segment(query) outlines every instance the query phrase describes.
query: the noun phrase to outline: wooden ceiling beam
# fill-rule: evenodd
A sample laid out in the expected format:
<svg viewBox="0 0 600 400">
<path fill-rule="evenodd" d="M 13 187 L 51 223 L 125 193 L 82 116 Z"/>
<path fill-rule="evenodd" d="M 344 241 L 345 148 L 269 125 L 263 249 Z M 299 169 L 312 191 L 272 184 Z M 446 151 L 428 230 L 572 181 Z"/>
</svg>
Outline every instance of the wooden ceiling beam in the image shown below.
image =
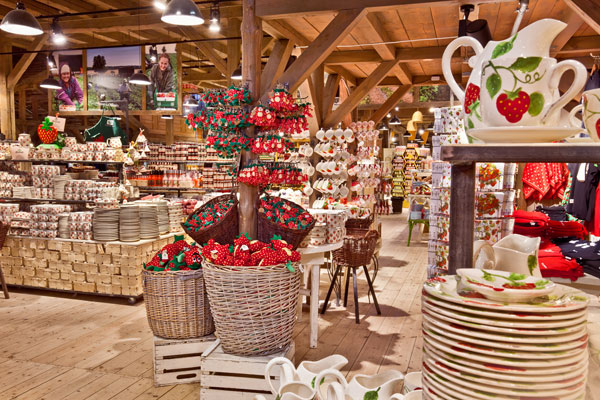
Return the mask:
<svg viewBox="0 0 600 400">
<path fill-rule="evenodd" d="M 374 50 L 350 50 L 348 51 L 334 51 L 326 58 L 325 63 L 329 65 L 357 64 L 362 63 L 378 63 L 382 61 L 382 57 Z M 417 61 L 429 61 L 441 59 L 445 47 L 441 46 L 433 47 L 409 48 L 402 48 L 396 49 L 396 55 L 400 55 L 400 63 L 405 63 Z M 452 60 L 460 60 L 460 56 L 455 56 Z"/>
<path fill-rule="evenodd" d="M 22 54 L 19 60 L 10 73 L 7 78 L 7 84 L 10 89 L 14 89 L 14 88 L 28 68 L 36 57 L 38 53 L 25 53 L 27 54 Z M 46 32 L 36 38 L 29 49 L 33 51 L 37 51 L 41 50 L 46 42 L 49 34 Z"/>
<path fill-rule="evenodd" d="M 600 51 L 600 36 L 580 36 L 571 38 L 562 48 L 557 54 L 563 57 L 570 55 L 589 55 L 590 52 L 596 52 Z"/>
<path fill-rule="evenodd" d="M 362 9 L 348 10 L 340 11 L 336 16 L 312 43 L 309 47 L 305 49 L 295 62 L 285 71 L 279 80 L 280 82 L 289 84 L 290 91 L 294 92 L 300 85 L 325 59 L 356 25 L 367 12 Z"/>
<path fill-rule="evenodd" d="M 311 94 L 312 102 L 314 110 L 314 114 L 317 120 L 318 125 L 322 124 L 323 101 L 324 85 L 324 66 L 325 65 L 321 64 L 314 70 L 308 78 L 309 89 Z"/>
<path fill-rule="evenodd" d="M 324 120 L 331 114 L 336 95 L 338 91 L 341 78 L 341 76 L 337 74 L 329 74 L 327 78 L 323 92 L 323 100 L 321 114 L 321 119 Z"/>
<path fill-rule="evenodd" d="M 374 121 L 376 125 L 396 106 L 403 96 L 411 90 L 412 85 L 405 85 L 403 86 L 399 86 L 385 102 L 379 107 L 375 113 L 371 115 L 370 119 Z"/>
<path fill-rule="evenodd" d="M 295 45 L 304 46 L 308 46 L 311 42 L 307 39 L 299 32 L 297 31 L 286 22 L 277 20 L 270 20 L 266 21 L 263 21 L 263 30 L 268 34 L 277 39 L 287 39 L 292 40 Z"/>
<path fill-rule="evenodd" d="M 206 42 L 193 42 L 196 47 L 211 61 L 218 71 L 227 76 L 228 73 L 226 61 L 219 55 L 211 44 Z M 198 31 L 193 27 L 182 26 L 178 28 L 184 35 L 190 39 L 196 38 L 200 35 Z"/>
<path fill-rule="evenodd" d="M 593 29 L 600 34 L 600 6 L 599 8 L 597 0 L 564 0 L 567 5 L 575 12 Z"/>
<path fill-rule="evenodd" d="M 550 56 L 554 58 L 559 51 L 564 47 L 573 36 L 584 24 L 583 20 L 572 8 L 567 8 L 565 13 L 566 15 L 560 19 L 566 23 L 567 25 L 564 30 L 560 32 L 553 42 L 550 49 Z"/>
<path fill-rule="evenodd" d="M 285 18 L 297 16 L 299 13 L 303 16 L 322 13 L 329 13 L 341 10 L 345 10 L 357 8 L 366 8 L 372 11 L 384 11 L 390 9 L 396 9 L 400 7 L 430 7 L 438 5 L 459 5 L 465 2 L 461 0 L 325 0 L 304 0 L 300 1 L 294 0 L 257 0 L 256 4 L 258 16 L 264 19 Z M 468 3 L 478 4 L 508 2 L 513 2 L 513 0 L 475 0 Z M 595 0 L 584 0 L 592 2 Z"/>
<path fill-rule="evenodd" d="M 276 40 L 266 65 L 261 76 L 261 91 L 260 89 L 261 96 L 265 94 L 267 90 L 273 86 L 279 77 L 283 74 L 291 54 L 293 47 L 293 42 L 287 39 L 283 39 L 279 40 Z"/>
<path fill-rule="evenodd" d="M 393 59 L 395 60 L 384 61 L 357 87 L 354 90 L 346 100 L 342 103 L 327 117 L 323 123 L 324 128 L 329 128 L 342 121 L 345 115 L 352 111 L 368 93 L 373 88 L 377 86 L 389 73 L 398 63 L 399 59 Z"/>
</svg>

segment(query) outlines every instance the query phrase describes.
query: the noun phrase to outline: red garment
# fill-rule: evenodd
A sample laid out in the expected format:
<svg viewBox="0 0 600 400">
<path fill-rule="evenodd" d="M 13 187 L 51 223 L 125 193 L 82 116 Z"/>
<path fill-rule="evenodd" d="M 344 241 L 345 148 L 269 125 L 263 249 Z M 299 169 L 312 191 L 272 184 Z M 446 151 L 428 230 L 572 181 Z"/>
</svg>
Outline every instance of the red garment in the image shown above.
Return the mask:
<svg viewBox="0 0 600 400">
<path fill-rule="evenodd" d="M 557 221 L 549 220 L 547 225 L 546 232 L 547 237 L 551 238 L 566 237 L 575 237 L 581 239 L 585 239 L 589 233 L 586 229 L 581 223 L 574 221 Z"/>
<path fill-rule="evenodd" d="M 522 181 L 523 181 L 523 191 L 525 199 L 532 199 L 535 201 L 540 201 L 543 199 L 551 199 L 558 198 L 562 199 L 568 182 L 569 174 L 567 166 L 563 163 L 527 163 L 524 169 Z"/>
<path fill-rule="evenodd" d="M 547 278 L 554 277 L 569 279 L 573 281 L 577 280 L 577 278 L 584 276 L 583 267 L 573 259 L 566 259 L 563 255 L 559 247 L 552 243 L 550 240 L 542 239 L 538 255 L 538 259 L 542 276 Z"/>
<path fill-rule="evenodd" d="M 515 210 L 513 213 L 513 217 L 515 218 L 514 233 L 532 237 L 543 236 L 545 235 L 547 222 L 551 219 L 546 214 L 539 212 L 529 212 L 521 210 Z"/>
<path fill-rule="evenodd" d="M 596 236 L 600 236 L 600 186 L 599 184 L 596 190 L 595 205 L 594 213 L 593 226 L 594 227 L 588 227 L 591 232 Z"/>
</svg>

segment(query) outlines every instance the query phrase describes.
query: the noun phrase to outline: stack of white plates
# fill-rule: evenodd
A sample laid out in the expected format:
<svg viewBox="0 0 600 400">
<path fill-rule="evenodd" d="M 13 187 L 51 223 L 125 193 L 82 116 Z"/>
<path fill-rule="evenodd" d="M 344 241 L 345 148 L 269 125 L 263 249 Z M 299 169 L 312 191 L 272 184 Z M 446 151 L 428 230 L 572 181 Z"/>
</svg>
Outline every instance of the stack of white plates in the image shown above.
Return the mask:
<svg viewBox="0 0 600 400">
<path fill-rule="evenodd" d="M 63 199 L 65 198 L 64 193 L 64 189 L 67 182 L 71 179 L 70 176 L 66 175 L 58 175 L 53 177 L 54 198 L 57 199 Z"/>
<path fill-rule="evenodd" d="M 13 187 L 12 190 L 12 197 L 21 199 L 34 198 L 33 187 L 28 186 L 25 186 L 21 187 Z"/>
<path fill-rule="evenodd" d="M 97 208 L 94 209 L 93 222 L 93 234 L 94 240 L 103 241 L 119 241 L 119 219 L 120 209 L 101 209 Z"/>
<path fill-rule="evenodd" d="M 170 232 L 181 232 L 182 230 L 181 224 L 183 217 L 183 210 L 181 202 L 170 202 L 168 206 L 169 224 Z"/>
<path fill-rule="evenodd" d="M 122 205 L 120 208 L 119 233 L 120 241 L 127 242 L 134 242 L 140 240 L 140 212 L 139 205 L 133 204 L 129 204 L 127 205 Z"/>
<path fill-rule="evenodd" d="M 169 232 L 169 222 L 168 205 L 167 201 L 157 201 L 158 221 L 159 234 L 165 234 Z"/>
<path fill-rule="evenodd" d="M 429 281 L 425 284 L 422 302 L 424 350 L 423 361 L 423 376 L 424 398 L 434 400 L 515 399 L 541 400 L 545 399 L 568 400 L 584 399 L 588 364 L 587 337 L 587 296 L 579 290 L 548 282 L 542 278 L 513 276 L 524 289 L 510 289 L 514 282 L 502 277 L 510 274 L 491 270 L 492 275 L 483 276 L 482 270 L 459 270 L 462 282 L 457 285 L 457 276 L 448 276 Z M 481 294 L 490 288 L 499 294 L 519 290 L 520 302 L 491 300 Z M 548 292 L 537 297 L 534 293 L 526 300 L 528 290 Z M 535 287 L 529 290 L 525 284 L 531 282 Z M 460 271 L 469 271 L 466 275 Z"/>
<path fill-rule="evenodd" d="M 158 208 L 156 204 L 150 203 L 145 203 L 139 202 L 140 208 L 140 239 L 150 239 L 155 238 L 159 236 L 158 215 Z"/>
<path fill-rule="evenodd" d="M 60 214 L 58 218 L 58 235 L 60 238 L 64 238 L 66 239 L 70 238 L 69 216 L 69 214 Z"/>
</svg>

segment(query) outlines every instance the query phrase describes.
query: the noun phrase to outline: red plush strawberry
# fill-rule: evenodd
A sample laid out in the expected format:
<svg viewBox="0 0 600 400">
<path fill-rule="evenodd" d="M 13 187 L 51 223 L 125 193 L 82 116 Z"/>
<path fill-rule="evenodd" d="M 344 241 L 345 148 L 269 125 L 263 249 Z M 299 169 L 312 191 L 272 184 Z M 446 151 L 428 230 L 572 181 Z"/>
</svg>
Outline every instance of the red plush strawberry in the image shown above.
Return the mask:
<svg viewBox="0 0 600 400">
<path fill-rule="evenodd" d="M 190 265 L 199 264 L 201 261 L 201 255 L 199 249 L 199 248 L 194 246 L 186 251 L 184 254 L 185 254 L 184 258 L 185 264 L 189 266 Z"/>
<path fill-rule="evenodd" d="M 234 246 L 243 245 L 249 246 L 251 241 L 250 238 L 247 233 L 244 233 L 234 240 Z"/>
<path fill-rule="evenodd" d="M 42 142 L 46 144 L 50 144 L 54 143 L 57 139 L 58 133 L 56 127 L 53 126 L 53 124 L 47 116 L 43 123 L 38 126 L 37 132 L 39 137 Z"/>
<path fill-rule="evenodd" d="M 467 114 L 471 113 L 471 110 L 470 106 L 480 99 L 480 87 L 474 84 L 470 83 L 467 87 L 467 89 L 465 93 L 464 106 L 465 113 Z"/>
<path fill-rule="evenodd" d="M 530 104 L 530 96 L 525 92 L 518 89 L 515 91 L 501 94 L 498 98 L 496 103 L 499 113 L 505 117 L 508 122 L 515 123 L 520 121 L 525 113 L 529 110 Z"/>
<path fill-rule="evenodd" d="M 249 248 L 252 253 L 257 252 L 266 246 L 267 246 L 265 243 L 261 242 L 258 240 L 251 240 L 249 244 Z"/>
<path fill-rule="evenodd" d="M 294 247 L 286 242 L 287 241 L 282 240 L 281 236 L 279 235 L 274 235 L 272 239 L 271 238 L 271 243 L 272 247 L 276 250 L 280 250 L 284 248 L 292 249 Z"/>
</svg>

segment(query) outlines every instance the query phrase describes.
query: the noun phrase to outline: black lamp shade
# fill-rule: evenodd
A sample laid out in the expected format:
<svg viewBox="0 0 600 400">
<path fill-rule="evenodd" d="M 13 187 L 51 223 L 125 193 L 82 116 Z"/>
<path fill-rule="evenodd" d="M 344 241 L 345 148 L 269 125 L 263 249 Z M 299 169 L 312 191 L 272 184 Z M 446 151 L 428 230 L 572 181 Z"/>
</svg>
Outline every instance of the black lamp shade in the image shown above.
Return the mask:
<svg viewBox="0 0 600 400">
<path fill-rule="evenodd" d="M 241 80 L 243 79 L 241 66 L 234 71 L 231 77 L 231 79 L 236 80 Z"/>
<path fill-rule="evenodd" d="M 469 23 L 466 30 L 467 36 L 473 37 L 481 43 L 485 47 L 492 37 L 487 21 L 483 19 L 479 19 Z"/>
<path fill-rule="evenodd" d="M 15 10 L 13 10 L 7 13 L 0 24 L 0 29 L 7 32 L 19 35 L 32 36 L 41 35 L 43 31 L 39 23 L 33 15 L 26 11 L 24 4 L 19 1 Z"/>
<path fill-rule="evenodd" d="M 190 0 L 171 0 L 163 13 L 161 19 L 164 22 L 175 25 L 190 26 L 201 25 L 204 21 L 199 10 L 194 1 Z"/>
<path fill-rule="evenodd" d="M 134 74 L 130 77 L 129 82 L 138 85 L 142 85 L 147 86 L 151 84 L 151 82 L 148 77 L 144 74 L 140 72 Z"/>
<path fill-rule="evenodd" d="M 396 116 L 395 116 L 391 118 L 392 119 L 388 122 L 389 124 L 390 125 L 400 125 L 402 124 L 400 119 Z"/>
<path fill-rule="evenodd" d="M 199 106 L 198 101 L 192 97 L 190 97 L 184 102 L 183 106 L 191 108 L 195 108 Z"/>
<path fill-rule="evenodd" d="M 58 81 L 51 76 L 49 76 L 49 77 L 45 79 L 40 83 L 40 87 L 47 89 L 53 89 L 57 90 L 62 88 L 61 87 Z"/>
</svg>

